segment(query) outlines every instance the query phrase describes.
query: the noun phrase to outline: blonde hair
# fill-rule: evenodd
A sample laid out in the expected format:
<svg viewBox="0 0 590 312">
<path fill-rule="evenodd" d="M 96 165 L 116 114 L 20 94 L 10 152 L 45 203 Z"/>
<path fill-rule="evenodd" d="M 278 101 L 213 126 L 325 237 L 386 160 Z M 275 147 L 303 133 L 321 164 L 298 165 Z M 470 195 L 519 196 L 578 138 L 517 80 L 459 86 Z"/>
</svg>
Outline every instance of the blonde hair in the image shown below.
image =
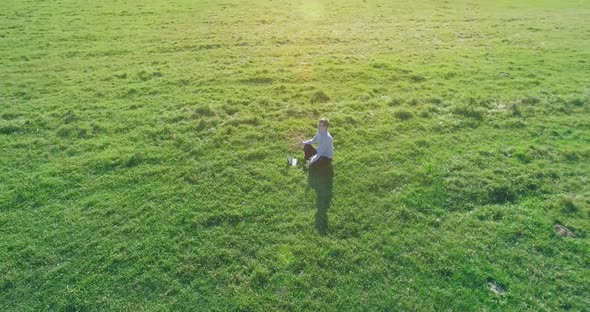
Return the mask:
<svg viewBox="0 0 590 312">
<path fill-rule="evenodd" d="M 328 129 L 329 125 L 329 119 L 324 117 L 320 119 L 319 122 L 319 123 L 325 125 Z"/>
</svg>

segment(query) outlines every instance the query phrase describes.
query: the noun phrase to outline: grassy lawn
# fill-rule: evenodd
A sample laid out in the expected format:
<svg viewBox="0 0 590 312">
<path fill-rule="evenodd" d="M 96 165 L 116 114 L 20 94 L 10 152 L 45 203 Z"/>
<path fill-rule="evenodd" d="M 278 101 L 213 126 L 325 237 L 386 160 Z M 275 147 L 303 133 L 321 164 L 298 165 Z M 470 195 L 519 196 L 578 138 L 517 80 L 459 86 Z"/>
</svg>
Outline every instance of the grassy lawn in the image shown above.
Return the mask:
<svg viewBox="0 0 590 312">
<path fill-rule="evenodd" d="M 408 310 L 545 311 L 589 309 L 590 298 L 590 1 L 400 1 L 396 0 L 196 1 L 179 0 L 73 1 L 2 0 L 0 6 L 0 311 L 393 311 Z M 328 116 L 335 147 L 333 184 L 327 236 L 315 230 L 316 195 L 308 189 L 307 175 L 299 168 L 285 167 L 285 152 L 294 150 L 301 163 L 303 151 L 296 149 L 296 140 L 312 138 L 319 118 Z"/>
</svg>

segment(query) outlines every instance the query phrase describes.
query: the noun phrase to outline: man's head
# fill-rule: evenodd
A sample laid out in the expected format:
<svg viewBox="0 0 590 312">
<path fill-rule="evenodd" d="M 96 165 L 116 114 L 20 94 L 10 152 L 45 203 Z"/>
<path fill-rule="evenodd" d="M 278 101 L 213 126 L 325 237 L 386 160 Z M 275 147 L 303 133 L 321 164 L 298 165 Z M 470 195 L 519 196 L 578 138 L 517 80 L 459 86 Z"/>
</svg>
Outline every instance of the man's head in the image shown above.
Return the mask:
<svg viewBox="0 0 590 312">
<path fill-rule="evenodd" d="M 318 123 L 318 129 L 326 131 L 327 130 L 329 126 L 329 122 L 328 118 L 324 118 L 326 117 L 322 118 L 321 118 Z"/>
</svg>

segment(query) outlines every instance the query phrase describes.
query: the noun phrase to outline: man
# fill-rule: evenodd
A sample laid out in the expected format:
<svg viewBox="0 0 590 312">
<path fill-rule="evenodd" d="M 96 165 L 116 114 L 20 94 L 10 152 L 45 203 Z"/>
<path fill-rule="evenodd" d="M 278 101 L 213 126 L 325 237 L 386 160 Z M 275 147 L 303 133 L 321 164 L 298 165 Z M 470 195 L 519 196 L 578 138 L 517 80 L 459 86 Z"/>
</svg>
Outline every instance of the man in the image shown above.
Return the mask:
<svg viewBox="0 0 590 312">
<path fill-rule="evenodd" d="M 321 118 L 318 124 L 318 131 L 312 139 L 305 141 L 300 140 L 299 144 L 303 145 L 304 149 L 304 159 L 306 162 L 306 167 L 319 168 L 331 163 L 334 151 L 333 144 L 333 139 L 328 131 L 329 121 L 327 118 Z M 317 143 L 319 144 L 317 150 L 310 144 Z"/>
<path fill-rule="evenodd" d="M 306 163 L 305 169 L 311 166 L 310 172 L 308 176 L 308 185 L 316 191 L 316 228 L 322 235 L 326 235 L 328 227 L 328 219 L 327 212 L 330 206 L 333 192 L 333 169 L 332 165 L 333 149 L 333 140 L 328 131 L 329 121 L 327 118 L 322 118 L 318 123 L 318 131 L 312 140 L 298 142 L 304 146 L 304 150 Z M 311 144 L 318 142 L 317 151 Z"/>
</svg>

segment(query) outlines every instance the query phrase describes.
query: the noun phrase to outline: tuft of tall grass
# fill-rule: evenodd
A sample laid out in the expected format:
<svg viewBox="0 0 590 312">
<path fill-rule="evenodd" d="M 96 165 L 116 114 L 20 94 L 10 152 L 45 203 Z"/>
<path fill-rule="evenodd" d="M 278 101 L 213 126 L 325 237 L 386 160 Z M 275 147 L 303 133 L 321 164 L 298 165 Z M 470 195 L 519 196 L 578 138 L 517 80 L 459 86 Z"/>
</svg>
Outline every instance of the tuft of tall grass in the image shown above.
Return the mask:
<svg viewBox="0 0 590 312">
<path fill-rule="evenodd" d="M 322 103 L 327 102 L 331 99 L 330 98 L 323 90 L 319 90 L 315 91 L 311 94 L 310 101 L 312 103 Z"/>
<path fill-rule="evenodd" d="M 404 121 L 407 120 L 411 119 L 414 115 L 411 111 L 404 109 L 398 109 L 393 112 L 393 115 L 400 120 Z"/>
</svg>

